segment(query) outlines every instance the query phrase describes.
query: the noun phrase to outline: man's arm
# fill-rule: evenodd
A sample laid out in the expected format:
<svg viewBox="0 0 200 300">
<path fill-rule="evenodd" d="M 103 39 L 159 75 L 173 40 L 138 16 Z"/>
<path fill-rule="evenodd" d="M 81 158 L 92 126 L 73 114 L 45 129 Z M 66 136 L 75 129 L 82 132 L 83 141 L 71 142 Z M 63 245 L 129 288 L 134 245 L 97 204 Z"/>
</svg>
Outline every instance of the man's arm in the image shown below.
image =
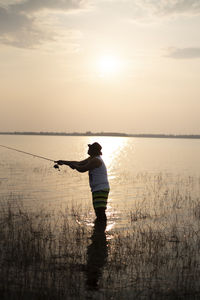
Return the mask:
<svg viewBox="0 0 200 300">
<path fill-rule="evenodd" d="M 102 163 L 98 158 L 91 158 L 93 159 L 88 159 L 86 160 L 88 161 L 83 164 L 71 163 L 70 167 L 77 170 L 77 171 L 83 173 L 81 172 L 86 172 L 95 168 L 101 167 Z"/>
<path fill-rule="evenodd" d="M 54 162 L 57 163 L 59 165 L 66 165 L 71 166 L 73 164 L 80 165 L 80 166 L 88 163 L 89 158 L 86 159 L 82 161 L 73 161 L 59 160 Z"/>
<path fill-rule="evenodd" d="M 90 158 L 88 157 L 87 159 L 77 162 L 80 164 L 78 165 L 83 165 L 87 164 Z"/>
</svg>

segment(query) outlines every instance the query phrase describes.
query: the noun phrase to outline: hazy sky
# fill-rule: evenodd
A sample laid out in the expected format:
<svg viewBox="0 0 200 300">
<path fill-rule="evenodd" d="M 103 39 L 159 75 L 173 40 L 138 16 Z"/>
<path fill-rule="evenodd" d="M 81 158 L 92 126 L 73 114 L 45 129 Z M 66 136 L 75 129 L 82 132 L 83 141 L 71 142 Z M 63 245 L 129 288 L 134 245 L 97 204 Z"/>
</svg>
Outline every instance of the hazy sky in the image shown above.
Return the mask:
<svg viewBox="0 0 200 300">
<path fill-rule="evenodd" d="M 0 0 L 0 131 L 64 131 L 68 132 L 79 131 L 106 131 L 136 133 L 153 133 L 200 134 L 200 0 L 71 0 Z"/>
</svg>

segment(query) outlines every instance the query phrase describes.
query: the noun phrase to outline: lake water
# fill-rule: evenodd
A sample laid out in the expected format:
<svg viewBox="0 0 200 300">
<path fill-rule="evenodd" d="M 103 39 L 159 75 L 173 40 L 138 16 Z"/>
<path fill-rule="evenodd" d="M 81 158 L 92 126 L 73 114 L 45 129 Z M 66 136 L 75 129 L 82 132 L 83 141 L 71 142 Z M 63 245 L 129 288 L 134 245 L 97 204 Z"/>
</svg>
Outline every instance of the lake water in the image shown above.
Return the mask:
<svg viewBox="0 0 200 300">
<path fill-rule="evenodd" d="M 103 137 L 51 136 L 32 136 L 0 135 L 0 144 L 55 160 L 61 159 L 68 160 L 81 160 L 87 157 L 87 144 L 97 141 L 102 145 L 103 158 L 107 166 L 111 190 L 108 203 L 107 215 L 111 227 L 122 228 L 127 228 L 127 221 L 131 217 L 130 213 L 142 208 L 143 216 L 156 211 L 158 215 L 163 213 L 164 205 L 172 205 L 173 195 L 177 200 L 177 193 L 183 197 L 188 194 L 196 202 L 199 196 L 200 160 L 200 140 L 186 139 L 135 138 L 121 137 Z M 60 167 L 60 171 L 53 168 L 54 163 L 0 147 L 1 160 L 0 165 L 0 188 L 1 203 L 11 202 L 13 206 L 20 202 L 29 209 L 58 210 L 65 211 L 66 207 L 75 207 L 83 216 L 87 210 L 87 224 L 92 222 L 94 217 L 87 173 L 79 173 L 66 166 Z M 170 192 L 170 202 L 163 204 L 164 200 Z M 187 208 L 188 202 L 182 212 L 184 216 Z M 158 202 L 162 195 L 162 201 Z"/>
</svg>

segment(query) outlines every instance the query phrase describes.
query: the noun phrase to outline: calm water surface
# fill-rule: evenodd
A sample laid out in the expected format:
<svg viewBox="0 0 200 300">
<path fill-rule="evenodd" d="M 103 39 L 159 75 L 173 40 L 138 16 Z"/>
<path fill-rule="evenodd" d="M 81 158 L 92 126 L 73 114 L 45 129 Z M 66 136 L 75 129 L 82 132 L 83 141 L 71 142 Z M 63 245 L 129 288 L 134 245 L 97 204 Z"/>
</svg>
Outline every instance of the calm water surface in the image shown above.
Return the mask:
<svg viewBox="0 0 200 300">
<path fill-rule="evenodd" d="M 193 197 L 198 197 L 199 192 L 200 162 L 200 140 L 184 139 L 166 139 L 111 137 L 82 137 L 34 136 L 24 136 L 0 135 L 0 144 L 15 148 L 55 160 L 61 159 L 70 160 L 81 160 L 87 157 L 87 144 L 97 141 L 103 146 L 103 158 L 107 166 L 111 189 L 107 213 L 111 226 L 126 227 L 129 214 L 145 202 L 149 205 L 146 209 L 155 209 L 154 199 L 156 191 L 160 190 L 162 195 L 173 189 L 174 184 L 184 187 L 184 194 L 189 188 Z M 31 209 L 60 210 L 65 211 L 66 207 L 73 207 L 83 214 L 87 211 L 87 219 L 88 225 L 94 218 L 87 173 L 79 173 L 66 166 L 62 166 L 60 172 L 53 168 L 54 164 L 49 161 L 36 158 L 0 147 L 1 160 L 0 165 L 0 188 L 1 204 L 11 200 L 12 205 L 21 202 L 26 207 Z"/>
</svg>

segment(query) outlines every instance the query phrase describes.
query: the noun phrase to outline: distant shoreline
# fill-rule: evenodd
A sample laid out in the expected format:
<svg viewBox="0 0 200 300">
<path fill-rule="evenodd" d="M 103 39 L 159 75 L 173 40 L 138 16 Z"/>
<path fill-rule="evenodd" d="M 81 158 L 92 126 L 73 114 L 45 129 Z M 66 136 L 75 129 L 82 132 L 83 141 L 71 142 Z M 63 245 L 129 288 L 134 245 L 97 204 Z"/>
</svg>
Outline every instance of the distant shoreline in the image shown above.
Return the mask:
<svg viewBox="0 0 200 300">
<path fill-rule="evenodd" d="M 171 138 L 194 139 L 200 139 L 200 135 L 186 135 L 164 134 L 131 134 L 112 132 L 96 132 L 94 133 L 89 131 L 84 133 L 76 132 L 69 133 L 63 132 L 21 132 L 15 131 L 17 132 L 0 132 L 0 135 L 32 135 L 51 136 L 101 136 L 120 137 L 128 137 L 155 138 Z"/>
</svg>

